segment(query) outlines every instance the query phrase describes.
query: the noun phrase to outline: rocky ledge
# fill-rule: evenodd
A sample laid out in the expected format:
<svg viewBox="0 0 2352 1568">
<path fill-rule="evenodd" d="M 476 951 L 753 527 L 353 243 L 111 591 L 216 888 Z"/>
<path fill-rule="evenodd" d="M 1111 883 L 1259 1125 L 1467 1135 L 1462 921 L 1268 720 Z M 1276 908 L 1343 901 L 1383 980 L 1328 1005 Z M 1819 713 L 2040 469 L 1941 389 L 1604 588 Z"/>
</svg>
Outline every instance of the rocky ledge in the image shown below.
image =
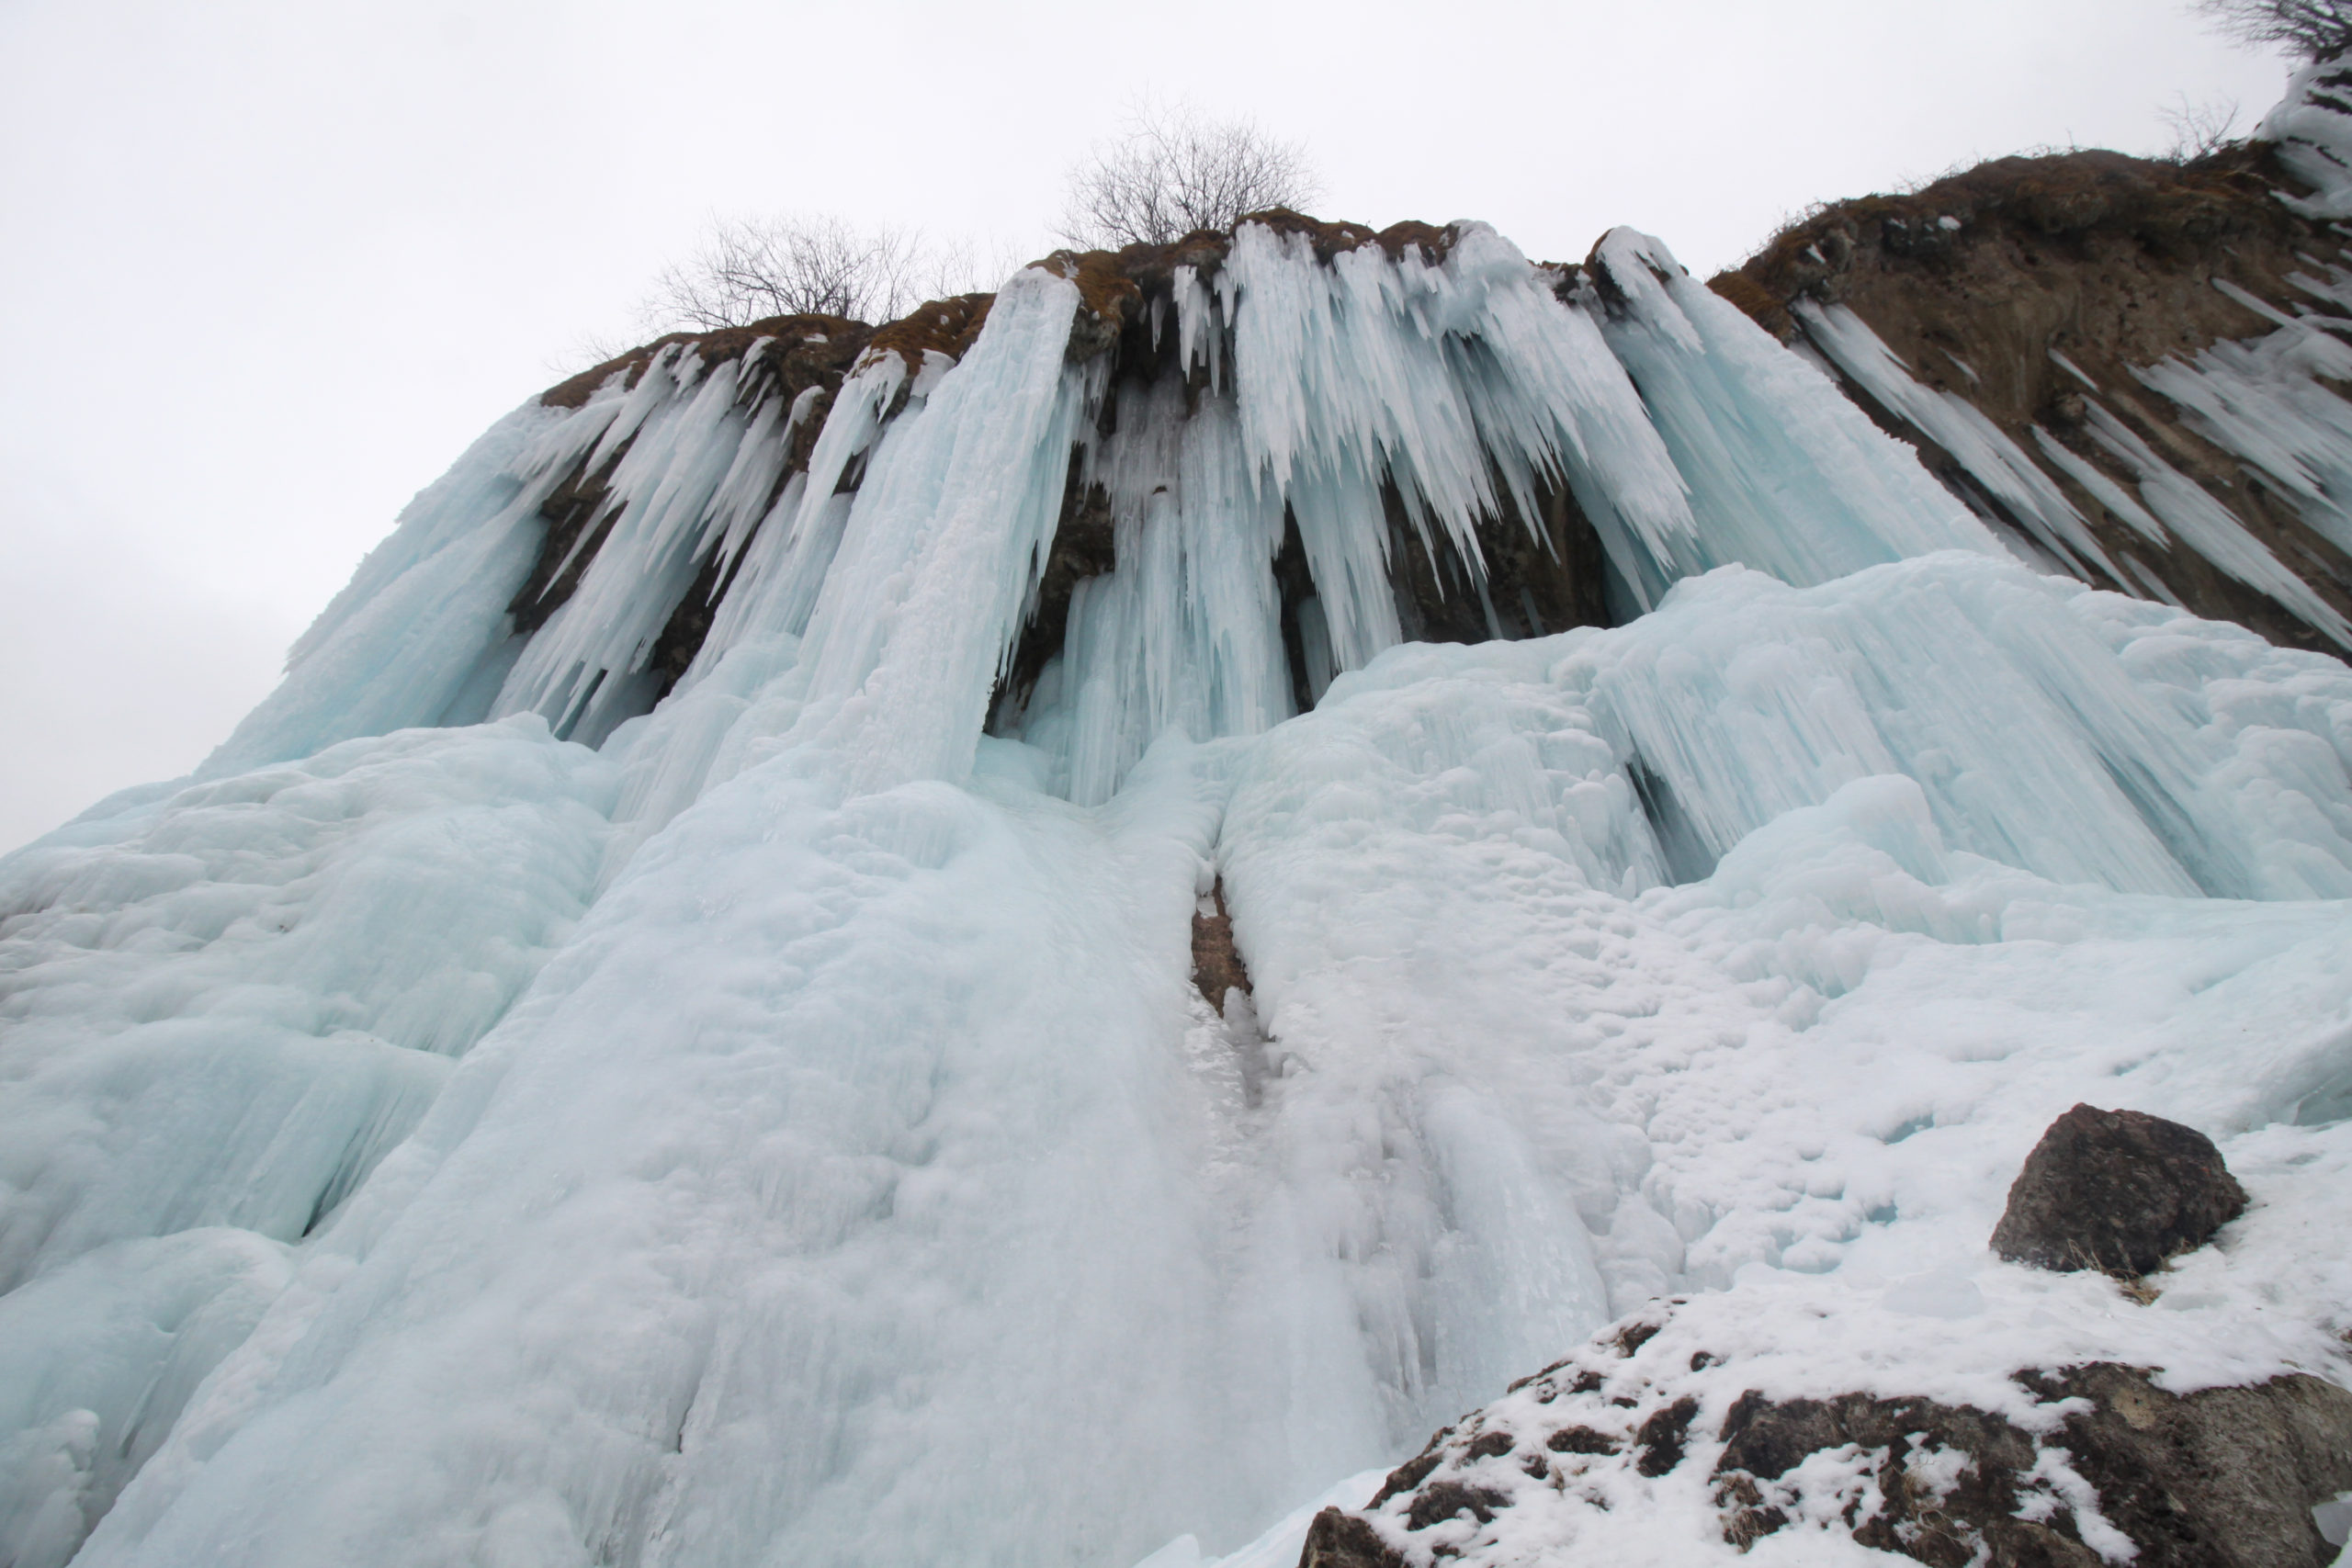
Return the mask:
<svg viewBox="0 0 2352 1568">
<path fill-rule="evenodd" d="M 1655 1303 L 1432 1438 L 1362 1509 L 1324 1508 L 1309 1528 L 1300 1568 L 1379 1568 L 1703 1560 L 1710 1547 L 1799 1563 L 1891 1552 L 1940 1568 L 2313 1568 L 2335 1561 L 2352 1510 L 2352 1392 L 2308 1371 L 2281 1366 L 2242 1382 L 2216 1382 L 2195 1369 L 2099 1359 L 2041 1366 L 1981 1365 L 2001 1337 L 1962 1334 L 1958 1320 L 1987 1315 L 1973 1282 L 1929 1280 L 1888 1292 L 1916 1328 L 1886 1338 L 1826 1292 L 1733 1311 L 1726 1295 Z M 2046 1296 L 1998 1303 L 2015 1317 L 2120 1323 L 2125 1332 L 2161 1316 L 2162 1284 L 2141 1272 L 2208 1243 L 2248 1201 L 2209 1141 L 2191 1129 L 2140 1113 L 2078 1106 L 2058 1120 L 2025 1163 L 1996 1235 L 2013 1281 L 2060 1275 Z"/>
</svg>

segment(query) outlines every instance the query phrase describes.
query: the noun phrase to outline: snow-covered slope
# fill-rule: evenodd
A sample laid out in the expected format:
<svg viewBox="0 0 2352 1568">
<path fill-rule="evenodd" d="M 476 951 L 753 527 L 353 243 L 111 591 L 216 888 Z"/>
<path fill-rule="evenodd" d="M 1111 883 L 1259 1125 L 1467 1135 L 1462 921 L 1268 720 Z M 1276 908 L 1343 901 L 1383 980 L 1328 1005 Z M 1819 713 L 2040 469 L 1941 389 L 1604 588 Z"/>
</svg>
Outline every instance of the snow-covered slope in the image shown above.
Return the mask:
<svg viewBox="0 0 2352 1568">
<path fill-rule="evenodd" d="M 191 781 L 127 793 L 0 866 L 0 1558 L 19 1564 L 1128 1562 L 1284 1550 L 1283 1516 L 1417 1449 L 1425 1434 L 1658 1293 L 1712 1292 L 1725 1322 L 1835 1307 L 1846 1354 L 1899 1382 L 1912 1308 L 1978 1325 L 1945 1339 L 2025 1359 L 2225 1337 L 2184 1379 L 2342 1366 L 2352 1287 L 2334 1252 L 2279 1240 L 2343 1223 L 2352 1037 L 2352 671 L 2167 605 L 2037 573 L 1801 356 L 1623 231 L 1583 269 L 1537 268 L 1481 226 L 1376 235 L 1278 216 L 1127 265 L 1061 256 L 1011 279 L 974 335 L 887 338 L 813 380 L 775 367 L 842 329 L 810 320 L 634 356 L 577 399 L 526 405 L 425 492 L 299 649 L 287 680 Z M 2095 1289 L 2025 1293 L 1983 1251 L 2009 1173 L 2049 1117 L 2078 1100 L 2153 1109 L 2210 1131 L 2249 1175 L 2263 1271 L 2132 1308 Z M 1222 898 L 1253 986 L 1205 998 L 1191 984 L 1192 930 Z M 1453 615 L 1486 641 L 1406 641 Z"/>
</svg>

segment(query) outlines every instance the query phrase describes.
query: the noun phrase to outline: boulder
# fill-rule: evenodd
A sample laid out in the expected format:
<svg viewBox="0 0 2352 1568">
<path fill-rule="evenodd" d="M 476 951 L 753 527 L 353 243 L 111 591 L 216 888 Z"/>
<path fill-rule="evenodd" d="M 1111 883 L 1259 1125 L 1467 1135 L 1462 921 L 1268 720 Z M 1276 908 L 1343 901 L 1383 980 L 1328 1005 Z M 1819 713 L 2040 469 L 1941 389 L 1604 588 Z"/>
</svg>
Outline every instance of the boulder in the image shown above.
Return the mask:
<svg viewBox="0 0 2352 1568">
<path fill-rule="evenodd" d="M 1336 1507 L 1325 1507 L 1316 1517 L 1310 1525 L 1300 1561 L 1300 1568 L 1406 1568 L 1407 1560 L 1387 1546 L 1362 1517 Z"/>
<path fill-rule="evenodd" d="M 2005 1213 L 1993 1234 L 1992 1246 L 2005 1258 L 2054 1270 L 2094 1269 L 2126 1278 L 2149 1273 L 2172 1256 L 2204 1245 L 2221 1226 L 2243 1213 L 2248 1200 L 2211 1140 L 2193 1129 L 2139 1111 L 2100 1110 L 2080 1103 L 2054 1122 L 2030 1155 L 2010 1190 Z"/>
<path fill-rule="evenodd" d="M 1878 1388 L 1791 1393 L 1787 1363 L 1750 1370 L 1739 1354 L 1722 1359 L 1703 1348 L 1704 1319 L 1689 1321 L 1680 1303 L 1653 1305 L 1437 1434 L 1360 1509 L 1326 1508 L 1311 1523 L 1300 1568 L 1510 1568 L 1520 1563 L 1620 1561 L 1629 1541 L 1688 1530 L 1690 1509 L 1712 1509 L 1702 1527 L 1743 1552 L 1771 1537 L 1782 1561 L 1800 1561 L 1821 1534 L 1943 1568 L 2325 1568 L 2352 1511 L 2352 1392 L 2304 1371 L 2176 1393 L 2151 1370 L 2111 1361 L 2018 1369 L 1985 1404 Z"/>
<path fill-rule="evenodd" d="M 2076 1400 L 2059 1432 L 2037 1437 L 1974 1408 L 1860 1394 L 1773 1404 L 1751 1393 L 1730 1412 L 1713 1476 L 1726 1539 L 1743 1548 L 1790 1522 L 1792 1472 L 1813 1455 L 1855 1448 L 1881 1457 L 1873 1470 L 1883 1505 L 1852 1530 L 1858 1542 L 1942 1568 L 1974 1562 L 2098 1568 L 2102 1542 L 2072 1509 L 2032 1506 L 2043 1450 L 2062 1450 L 2068 1468 L 2095 1492 L 2100 1522 L 2133 1544 L 2135 1568 L 2318 1568 L 2335 1558 L 2312 1512 L 2352 1485 L 2352 1393 L 2302 1373 L 2176 1397 L 2135 1369 L 2100 1363 L 2018 1376 L 2046 1401 Z"/>
</svg>

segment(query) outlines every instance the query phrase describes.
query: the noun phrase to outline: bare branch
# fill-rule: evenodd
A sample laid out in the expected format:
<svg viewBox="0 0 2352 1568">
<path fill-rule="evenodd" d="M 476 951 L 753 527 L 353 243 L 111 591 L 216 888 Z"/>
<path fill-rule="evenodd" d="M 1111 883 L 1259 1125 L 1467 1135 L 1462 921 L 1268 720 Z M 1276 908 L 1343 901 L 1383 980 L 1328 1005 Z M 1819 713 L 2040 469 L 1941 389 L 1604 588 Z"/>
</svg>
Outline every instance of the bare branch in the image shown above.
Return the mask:
<svg viewBox="0 0 2352 1568">
<path fill-rule="evenodd" d="M 2211 155 L 2230 143 L 2241 108 L 2234 97 L 2191 102 L 2185 94 L 2177 94 L 2177 105 L 2158 107 L 2156 116 L 2173 133 L 2174 142 L 2168 156 L 2176 162 L 2188 163 Z"/>
<path fill-rule="evenodd" d="M 2316 61 L 2352 51 L 2352 0 L 2196 0 L 2192 8 L 2209 17 L 2220 30 L 2248 44 L 2279 46 Z"/>
<path fill-rule="evenodd" d="M 922 252 L 918 235 L 891 227 L 860 230 L 835 217 L 804 215 L 759 220 L 717 220 L 701 247 L 689 260 L 663 270 L 640 311 L 648 328 L 712 331 L 780 315 L 825 314 L 876 321 L 891 319 L 914 304 Z"/>
<path fill-rule="evenodd" d="M 1274 207 L 1303 208 L 1314 200 L 1318 187 L 1302 145 L 1274 140 L 1250 120 L 1207 120 L 1188 106 L 1170 107 L 1146 103 L 1136 108 L 1128 130 L 1115 141 L 1096 144 L 1088 158 L 1071 169 L 1060 232 L 1071 244 L 1111 249 L 1137 243 L 1169 243 L 1197 229 L 1228 229 L 1241 215 Z"/>
</svg>

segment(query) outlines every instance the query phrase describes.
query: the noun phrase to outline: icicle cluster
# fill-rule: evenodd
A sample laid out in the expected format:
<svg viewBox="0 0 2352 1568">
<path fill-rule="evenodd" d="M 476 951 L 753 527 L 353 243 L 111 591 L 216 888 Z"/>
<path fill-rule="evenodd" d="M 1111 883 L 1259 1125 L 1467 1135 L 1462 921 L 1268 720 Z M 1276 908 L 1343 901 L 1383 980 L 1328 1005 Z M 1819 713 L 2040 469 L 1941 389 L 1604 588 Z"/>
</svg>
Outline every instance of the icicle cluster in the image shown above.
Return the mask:
<svg viewBox="0 0 2352 1568">
<path fill-rule="evenodd" d="M 2352 1153 L 2346 974 L 2352 974 L 2352 677 L 2338 661 L 2030 570 L 1837 389 L 1826 362 L 1941 440 L 2055 562 L 2104 558 L 2036 459 L 1917 386 L 1856 319 L 1807 311 L 1824 362 L 1785 349 L 1639 234 L 1610 235 L 1588 269 L 1538 268 L 1476 224 L 1390 247 L 1258 222 L 1122 306 L 1069 258 L 1016 275 L 960 354 L 883 338 L 791 382 L 764 344 L 641 354 L 577 404 L 518 410 L 423 495 L 300 646 L 287 680 L 192 780 L 127 793 L 0 865 L 0 1556 L 21 1568 L 506 1563 L 1129 1562 L 1186 1528 L 1229 1546 L 1660 1292 L 1725 1290 L 1725 1320 L 1847 1303 L 1857 1363 L 1889 1366 L 1876 1280 L 1973 1268 L 2009 1168 L 2053 1110 L 2089 1096 L 2199 1120 L 2230 1145 L 2275 1227 L 2169 1306 L 2202 1374 L 2341 1356 L 2324 1314 Z M 2152 375 L 2335 531 L 2352 436 L 2322 397 L 2342 345 L 2296 320 Z M 2075 476 L 2147 537 L 2170 534 L 2294 608 L 2292 574 L 2119 426 L 2092 423 L 2138 484 Z M 2109 1292 L 2006 1282 L 2005 1356 L 2124 1356 Z M 1226 909 L 1254 989 L 1197 995 L 1186 942 Z M 1429 593 L 1486 641 L 1408 641 Z"/>
<path fill-rule="evenodd" d="M 399 726 L 539 713 L 562 735 L 596 744 L 661 694 L 648 658 L 698 574 L 723 594 L 676 700 L 747 649 L 768 733 L 850 712 L 862 782 L 962 774 L 1035 598 L 1060 518 L 1090 491 L 1107 497 L 1116 565 L 1076 585 L 1063 643 L 993 716 L 1001 730 L 1046 750 L 1061 789 L 1083 805 L 1107 799 L 1152 739 L 1173 727 L 1198 739 L 1258 733 L 1402 638 L 1395 553 L 1415 549 L 1472 597 L 1495 636 L 1558 631 L 1531 601 L 1491 602 L 1480 529 L 1523 529 L 1533 549 L 1558 558 L 1561 505 L 1605 547 L 1608 602 L 1636 615 L 1681 578 L 1739 560 L 1805 584 L 1932 548 L 1995 549 L 1990 535 L 1824 379 L 1687 276 L 1655 240 L 1612 235 L 1589 277 L 1537 269 L 1483 225 L 1458 225 L 1443 253 L 1363 244 L 1319 262 L 1307 235 L 1246 224 L 1210 275 L 1184 265 L 1152 310 L 1176 351 L 1137 367 L 1061 359 L 1075 290 L 1046 270 L 1016 276 L 962 365 L 871 352 L 838 390 L 803 471 L 785 471 L 814 397 L 741 378 L 754 352 L 706 367 L 691 344 L 673 345 L 569 411 L 526 409 L 477 446 L 438 494 L 428 493 L 298 650 L 288 686 L 241 729 L 211 766 L 242 766 Z M 595 479 L 596 509 L 542 577 L 577 576 L 569 598 L 530 636 L 504 636 L 501 612 L 528 570 L 529 523 L 560 485 Z M 1312 588 L 1285 605 L 1275 562 L 1295 535 Z M 699 777 L 663 787 L 664 813 L 690 800 Z M 963 597 L 975 580 L 997 584 L 978 618 Z M 423 626 L 413 601 L 443 601 Z M 912 703 L 885 725 L 870 710 Z"/>
</svg>

